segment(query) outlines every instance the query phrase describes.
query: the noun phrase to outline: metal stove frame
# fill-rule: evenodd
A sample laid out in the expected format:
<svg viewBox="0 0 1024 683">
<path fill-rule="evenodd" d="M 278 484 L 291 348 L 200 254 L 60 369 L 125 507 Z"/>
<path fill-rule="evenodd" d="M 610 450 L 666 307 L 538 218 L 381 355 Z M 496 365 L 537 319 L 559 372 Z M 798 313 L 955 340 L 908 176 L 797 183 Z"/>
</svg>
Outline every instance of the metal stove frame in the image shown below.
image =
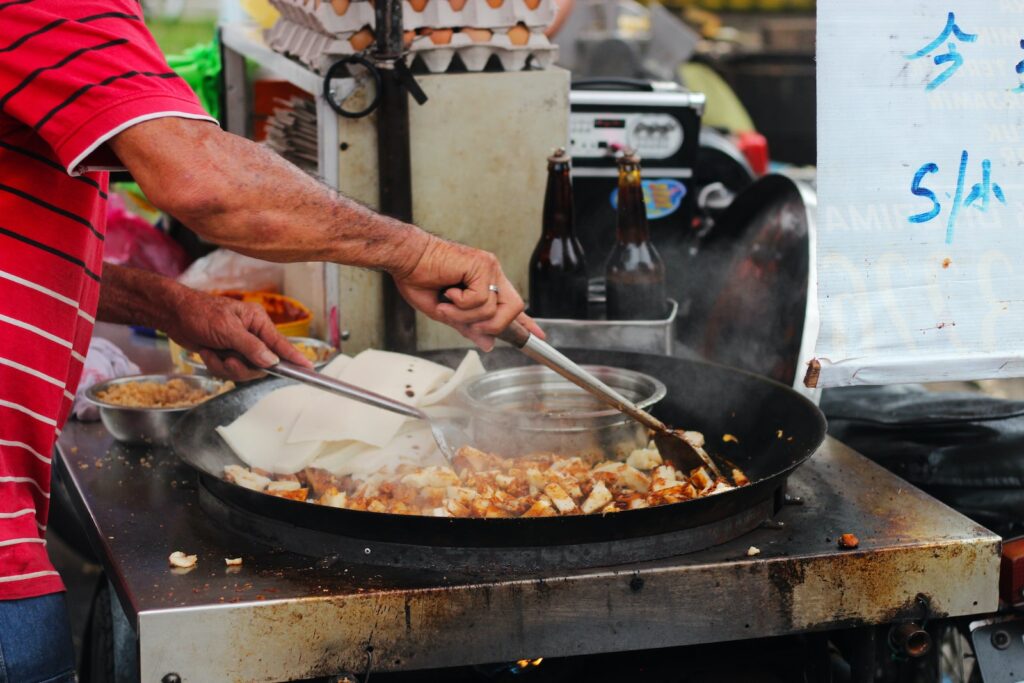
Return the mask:
<svg viewBox="0 0 1024 683">
<path fill-rule="evenodd" d="M 788 491 L 805 503 L 782 508 L 773 524 L 718 547 L 669 559 L 602 568 L 532 573 L 495 566 L 484 575 L 364 566 L 359 553 L 314 559 L 264 546 L 217 525 L 201 508 L 195 475 L 166 451 L 130 449 L 114 443 L 101 425 L 71 422 L 64 431 L 54 461 L 138 638 L 141 680 L 222 681 L 273 681 L 305 679 L 351 670 L 398 671 L 515 660 L 524 657 L 579 655 L 715 642 L 888 623 L 899 620 L 987 613 L 996 610 L 1000 538 L 831 439 L 792 477 Z M 167 556 L 176 549 L 199 555 L 198 567 L 184 574 L 168 568 Z M 839 551 L 835 539 L 849 531 L 862 541 L 855 551 Z M 225 567 L 224 558 L 242 556 L 241 568 Z M 753 545 L 761 554 L 747 556 Z"/>
</svg>

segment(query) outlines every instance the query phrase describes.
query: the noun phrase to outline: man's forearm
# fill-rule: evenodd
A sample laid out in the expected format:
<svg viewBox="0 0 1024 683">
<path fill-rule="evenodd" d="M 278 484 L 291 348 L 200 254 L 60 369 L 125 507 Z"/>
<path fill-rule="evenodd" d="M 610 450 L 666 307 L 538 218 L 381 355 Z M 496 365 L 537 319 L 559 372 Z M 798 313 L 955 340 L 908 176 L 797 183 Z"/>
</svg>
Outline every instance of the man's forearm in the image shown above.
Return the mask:
<svg viewBox="0 0 1024 683">
<path fill-rule="evenodd" d="M 410 272 L 421 257 L 430 237 L 418 228 L 380 215 L 330 190 L 264 147 L 220 130 L 208 123 L 175 118 L 164 118 L 138 124 L 119 134 L 109 143 L 154 204 L 175 216 L 207 240 L 258 258 L 282 262 L 322 260 L 399 273 Z"/>
<path fill-rule="evenodd" d="M 103 268 L 97 319 L 107 322 L 138 325 L 161 329 L 165 328 L 168 315 L 174 310 L 176 301 L 184 287 L 169 279 L 153 273 L 137 269 L 105 264 Z"/>
</svg>

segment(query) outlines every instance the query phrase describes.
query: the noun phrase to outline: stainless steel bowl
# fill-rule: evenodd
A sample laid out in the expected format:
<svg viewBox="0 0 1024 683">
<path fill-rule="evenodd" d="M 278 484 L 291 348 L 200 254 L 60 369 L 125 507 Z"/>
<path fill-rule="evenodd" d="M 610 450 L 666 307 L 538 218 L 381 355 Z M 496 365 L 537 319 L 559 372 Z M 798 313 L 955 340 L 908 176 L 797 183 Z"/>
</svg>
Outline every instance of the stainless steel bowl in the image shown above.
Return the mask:
<svg viewBox="0 0 1024 683">
<path fill-rule="evenodd" d="M 172 429 L 178 420 L 194 406 L 170 408 L 144 408 L 128 407 L 110 403 L 98 398 L 98 393 L 115 386 L 140 382 L 166 382 L 173 378 L 180 378 L 191 385 L 212 393 L 219 392 L 225 383 L 209 377 L 178 375 L 152 374 L 154 375 L 137 375 L 113 379 L 90 387 L 85 393 L 85 398 L 99 407 L 101 421 L 115 439 L 126 444 L 164 446 L 170 443 Z"/>
<path fill-rule="evenodd" d="M 460 396 L 470 415 L 470 434 L 479 448 L 506 456 L 524 455 L 535 452 L 552 452 L 568 455 L 621 458 L 648 442 L 645 428 L 616 410 L 612 409 L 550 370 L 539 365 L 491 372 L 468 382 L 460 388 Z M 666 386 L 654 377 L 626 369 L 603 366 L 584 366 L 587 370 L 644 409 L 652 406 L 666 395 Z"/>
<path fill-rule="evenodd" d="M 314 368 L 320 370 L 338 355 L 338 350 L 325 341 L 309 337 L 290 336 L 286 338 L 293 344 L 303 344 L 316 350 L 317 358 L 314 362 Z M 193 374 L 204 376 L 208 375 L 206 365 L 200 360 L 193 359 L 193 352 L 181 348 L 180 353 L 181 362 L 192 369 Z"/>
</svg>

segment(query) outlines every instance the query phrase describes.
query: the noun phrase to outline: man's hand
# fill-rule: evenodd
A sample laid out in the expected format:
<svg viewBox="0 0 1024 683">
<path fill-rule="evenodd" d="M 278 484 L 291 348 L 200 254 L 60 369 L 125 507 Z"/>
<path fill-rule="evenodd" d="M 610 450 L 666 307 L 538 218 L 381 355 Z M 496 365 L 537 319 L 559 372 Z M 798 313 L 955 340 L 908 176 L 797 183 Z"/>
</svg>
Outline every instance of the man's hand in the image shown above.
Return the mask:
<svg viewBox="0 0 1024 683">
<path fill-rule="evenodd" d="M 126 324 L 140 324 L 163 330 L 172 339 L 190 351 L 197 351 L 212 374 L 237 381 L 251 380 L 262 375 L 231 354 L 238 354 L 257 367 L 269 367 L 281 358 L 306 367 L 312 366 L 309 360 L 280 333 L 262 307 L 222 297 L 215 297 L 189 288 L 151 272 L 105 264 L 97 318 L 104 321 Z"/>
<path fill-rule="evenodd" d="M 278 331 L 267 313 L 260 305 L 233 300 L 225 297 L 211 296 L 191 289 L 183 288 L 176 314 L 170 316 L 163 329 L 169 337 L 188 350 L 198 352 L 211 374 L 237 381 L 246 381 L 260 377 L 263 373 L 253 369 L 234 354 L 240 355 L 257 367 L 268 367 L 283 359 L 310 368 L 310 361 Z"/>
<path fill-rule="evenodd" d="M 408 302 L 432 319 L 449 324 L 486 352 L 494 348 L 494 339 L 516 318 L 533 333 L 543 338 L 544 334 L 534 321 L 524 314 L 523 300 L 503 272 L 497 258 L 492 254 L 431 236 L 418 256 L 412 263 L 392 272 L 399 291 Z M 439 303 L 439 296 L 442 292 L 451 303 Z"/>
</svg>

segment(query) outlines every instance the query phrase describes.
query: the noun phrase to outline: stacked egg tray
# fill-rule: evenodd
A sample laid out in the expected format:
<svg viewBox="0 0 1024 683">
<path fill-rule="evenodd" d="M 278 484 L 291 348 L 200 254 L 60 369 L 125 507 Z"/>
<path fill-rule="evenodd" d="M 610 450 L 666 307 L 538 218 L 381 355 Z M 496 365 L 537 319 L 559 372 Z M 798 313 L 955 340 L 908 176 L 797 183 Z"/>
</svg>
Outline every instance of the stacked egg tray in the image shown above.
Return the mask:
<svg viewBox="0 0 1024 683">
<path fill-rule="evenodd" d="M 558 50 L 543 33 L 555 15 L 553 0 L 403 0 L 403 24 L 407 63 L 411 66 L 416 61 L 432 74 L 448 71 L 457 57 L 467 71 L 482 71 L 494 56 L 505 71 L 518 71 L 527 67 L 546 68 L 553 63 Z M 272 49 L 293 57 L 320 73 L 324 73 L 338 58 L 362 52 L 372 45 L 374 38 L 375 11 L 371 0 L 270 0 L 282 16 L 266 35 L 266 41 Z"/>
</svg>

